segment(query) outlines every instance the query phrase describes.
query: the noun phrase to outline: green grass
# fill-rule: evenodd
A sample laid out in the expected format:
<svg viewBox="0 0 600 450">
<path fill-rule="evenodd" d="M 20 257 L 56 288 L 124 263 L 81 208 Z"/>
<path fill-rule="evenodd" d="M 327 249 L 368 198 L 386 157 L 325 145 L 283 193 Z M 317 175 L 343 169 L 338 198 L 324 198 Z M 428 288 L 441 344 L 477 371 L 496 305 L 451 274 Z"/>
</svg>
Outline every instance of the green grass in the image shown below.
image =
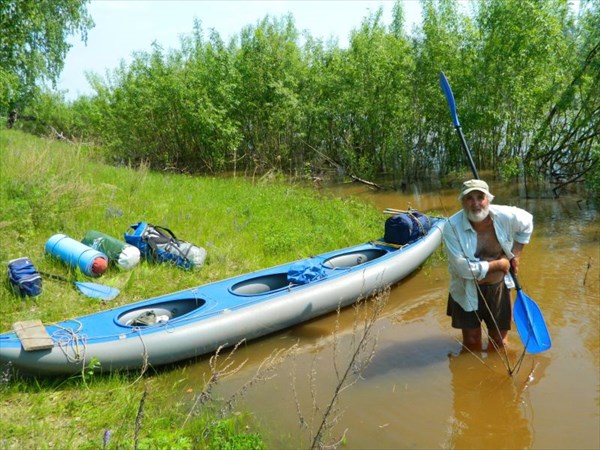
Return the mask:
<svg viewBox="0 0 600 450">
<path fill-rule="evenodd" d="M 114 306 L 252 271 L 365 241 L 383 233 L 383 218 L 372 208 L 353 200 L 324 197 L 316 191 L 283 183 L 252 183 L 243 179 L 227 179 L 153 173 L 144 168 L 112 167 L 92 160 L 89 150 L 58 142 L 38 139 L 18 132 L 3 131 L 0 137 L 2 168 L 0 191 L 3 206 L 0 218 L 2 237 L 0 260 L 4 264 L 15 257 L 28 256 L 39 270 L 86 280 L 83 276 L 44 255 L 44 244 L 53 235 L 61 232 L 79 241 L 88 230 L 94 229 L 122 239 L 130 224 L 145 221 L 170 228 L 178 237 L 208 249 L 208 258 L 202 270 L 189 272 L 143 262 L 132 271 L 109 270 L 98 282 L 119 288 L 122 294 L 113 301 Z M 4 289 L 0 293 L 0 328 L 8 329 L 14 321 L 35 318 L 53 321 L 103 308 L 97 301 L 81 297 L 70 284 L 44 280 L 44 294 L 36 300 L 23 302 Z"/>
<path fill-rule="evenodd" d="M 43 294 L 35 299 L 21 299 L 13 295 L 5 281 L 0 287 L 0 331 L 8 331 L 16 321 L 35 319 L 50 323 L 252 271 L 365 241 L 383 234 L 383 217 L 372 207 L 355 200 L 332 198 L 312 189 L 279 180 L 272 182 L 154 173 L 143 167 L 114 167 L 103 164 L 96 149 L 36 138 L 14 130 L 0 130 L 0 236 L 0 260 L 4 266 L 13 258 L 28 256 L 39 270 L 85 281 L 91 281 L 79 272 L 69 269 L 44 254 L 44 243 L 55 233 L 63 233 L 79 241 L 91 228 L 121 238 L 131 223 L 145 221 L 170 228 L 180 238 L 208 249 L 207 261 L 200 271 L 185 271 L 168 266 L 143 262 L 129 272 L 111 268 L 100 278 L 93 281 L 119 288 L 122 293 L 107 305 L 79 294 L 71 283 L 44 280 Z M 262 448 L 258 434 L 246 432 L 248 418 L 237 416 L 222 421 L 202 414 L 185 423 L 191 404 L 182 400 L 183 386 L 172 386 L 166 373 L 154 373 L 138 380 L 136 374 L 114 374 L 106 376 L 78 376 L 63 380 L 24 379 L 5 369 L 0 386 L 0 448 L 101 448 L 105 431 L 110 430 L 109 448 L 140 448 Z M 140 424 L 139 406 L 144 397 L 143 420 L 136 435 L 136 426 Z M 194 386 L 194 392 L 201 391 L 202 386 Z"/>
</svg>

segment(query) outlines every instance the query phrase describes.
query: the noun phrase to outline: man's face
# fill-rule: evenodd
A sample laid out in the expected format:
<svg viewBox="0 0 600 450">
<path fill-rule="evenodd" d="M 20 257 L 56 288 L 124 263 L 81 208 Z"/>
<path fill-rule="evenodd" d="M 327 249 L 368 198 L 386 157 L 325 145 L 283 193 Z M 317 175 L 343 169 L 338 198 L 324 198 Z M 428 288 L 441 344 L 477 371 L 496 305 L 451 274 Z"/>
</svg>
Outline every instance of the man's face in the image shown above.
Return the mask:
<svg viewBox="0 0 600 450">
<path fill-rule="evenodd" d="M 489 214 L 489 201 L 487 197 L 483 192 L 475 190 L 464 196 L 462 200 L 462 206 L 469 220 L 473 222 L 480 222 L 486 219 Z"/>
</svg>

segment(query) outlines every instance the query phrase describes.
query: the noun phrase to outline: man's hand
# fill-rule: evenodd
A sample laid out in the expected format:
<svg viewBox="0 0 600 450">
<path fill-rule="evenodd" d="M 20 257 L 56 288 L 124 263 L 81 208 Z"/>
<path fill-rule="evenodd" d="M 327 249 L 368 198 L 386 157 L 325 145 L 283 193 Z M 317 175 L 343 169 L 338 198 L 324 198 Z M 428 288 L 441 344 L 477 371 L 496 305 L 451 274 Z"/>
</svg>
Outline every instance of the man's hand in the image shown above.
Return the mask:
<svg viewBox="0 0 600 450">
<path fill-rule="evenodd" d="M 515 256 L 510 262 L 511 265 L 514 273 L 515 275 L 518 274 L 519 262 L 519 257 Z"/>
<path fill-rule="evenodd" d="M 500 271 L 506 274 L 509 272 L 511 265 L 510 261 L 505 257 L 496 260 L 490 261 L 489 266 L 489 272 L 496 272 Z"/>
</svg>

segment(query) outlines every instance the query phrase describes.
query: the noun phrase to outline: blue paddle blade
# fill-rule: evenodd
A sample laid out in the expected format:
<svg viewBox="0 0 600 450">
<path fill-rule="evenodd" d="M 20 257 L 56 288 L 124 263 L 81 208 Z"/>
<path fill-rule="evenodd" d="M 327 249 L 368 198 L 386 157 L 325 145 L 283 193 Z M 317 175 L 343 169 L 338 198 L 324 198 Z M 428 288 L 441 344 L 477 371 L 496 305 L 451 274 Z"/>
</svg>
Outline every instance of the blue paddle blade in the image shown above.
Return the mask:
<svg viewBox="0 0 600 450">
<path fill-rule="evenodd" d="M 452 118 L 453 123 L 455 127 L 460 127 L 459 119 L 457 114 L 455 101 L 450 85 L 445 75 L 442 71 L 440 74 L 440 85 L 443 91 L 448 103 Z"/>
<path fill-rule="evenodd" d="M 107 301 L 114 299 L 120 292 L 118 289 L 103 285 L 94 283 L 86 282 L 74 282 L 76 286 L 81 293 L 91 298 L 96 298 Z"/>
<path fill-rule="evenodd" d="M 544 319 L 540 310 L 536 303 L 521 290 L 518 290 L 513 310 L 514 321 L 521 340 L 524 345 L 527 352 L 533 354 L 540 353 L 551 348 L 551 341 Z"/>
</svg>

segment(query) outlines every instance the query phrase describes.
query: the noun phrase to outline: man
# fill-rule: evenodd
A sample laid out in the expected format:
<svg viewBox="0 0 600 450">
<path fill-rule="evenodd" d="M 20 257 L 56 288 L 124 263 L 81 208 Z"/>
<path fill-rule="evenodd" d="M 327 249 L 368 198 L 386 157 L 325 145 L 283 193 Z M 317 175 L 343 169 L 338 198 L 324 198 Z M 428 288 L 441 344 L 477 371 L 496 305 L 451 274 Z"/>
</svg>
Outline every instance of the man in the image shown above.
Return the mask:
<svg viewBox="0 0 600 450">
<path fill-rule="evenodd" d="M 505 276 L 509 273 L 510 265 L 517 274 L 520 255 L 525 244 L 529 242 L 533 229 L 533 216 L 521 208 L 491 204 L 493 197 L 486 182 L 477 179 L 464 182 L 459 197 L 463 209 L 451 217 L 444 228 L 443 238 L 449 261 L 450 282 L 447 312 L 452 318 L 452 327 L 462 329 L 464 347 L 472 351 L 482 351 L 482 334 L 481 321 L 485 322 L 488 332 L 488 350 L 505 347 L 508 332 L 511 327 L 511 301 L 508 287 L 513 287 L 512 279 Z"/>
</svg>

